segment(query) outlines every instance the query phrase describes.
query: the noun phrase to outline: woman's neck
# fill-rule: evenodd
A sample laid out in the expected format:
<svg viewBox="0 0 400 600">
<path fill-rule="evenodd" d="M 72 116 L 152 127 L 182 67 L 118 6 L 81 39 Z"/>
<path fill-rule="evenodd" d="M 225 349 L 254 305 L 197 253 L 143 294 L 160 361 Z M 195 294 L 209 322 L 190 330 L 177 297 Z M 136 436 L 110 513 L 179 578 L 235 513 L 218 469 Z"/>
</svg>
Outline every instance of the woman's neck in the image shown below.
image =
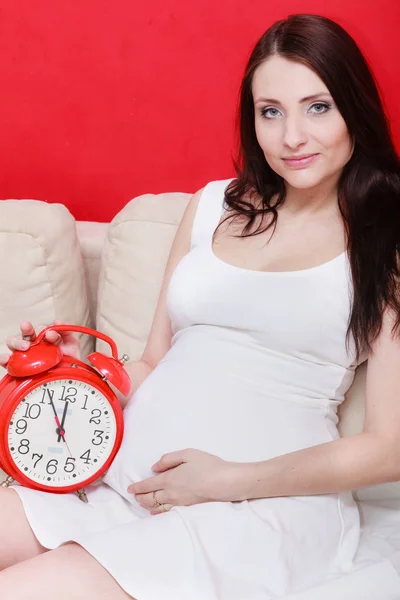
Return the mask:
<svg viewBox="0 0 400 600">
<path fill-rule="evenodd" d="M 295 188 L 286 183 L 286 197 L 283 207 L 286 212 L 294 214 L 300 213 L 307 214 L 311 214 L 328 211 L 338 208 L 337 192 L 338 188 L 337 183 L 337 176 L 334 181 L 330 180 L 323 182 L 315 187 L 303 189 Z"/>
</svg>

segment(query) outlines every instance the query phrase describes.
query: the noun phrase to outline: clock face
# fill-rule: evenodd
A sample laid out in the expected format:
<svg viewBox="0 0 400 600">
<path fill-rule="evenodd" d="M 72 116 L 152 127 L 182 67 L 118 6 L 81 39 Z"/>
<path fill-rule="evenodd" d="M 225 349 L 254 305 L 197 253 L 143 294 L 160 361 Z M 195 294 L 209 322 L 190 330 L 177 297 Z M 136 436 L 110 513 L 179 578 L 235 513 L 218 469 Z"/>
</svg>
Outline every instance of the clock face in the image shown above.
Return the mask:
<svg viewBox="0 0 400 600">
<path fill-rule="evenodd" d="M 56 488 L 75 485 L 88 479 L 101 469 L 109 457 L 113 449 L 116 437 L 116 421 L 113 409 L 104 394 L 88 383 L 70 379 L 63 379 L 42 384 L 29 393 L 19 404 L 12 415 L 8 430 L 8 447 L 17 468 L 28 478 L 39 484 Z"/>
</svg>

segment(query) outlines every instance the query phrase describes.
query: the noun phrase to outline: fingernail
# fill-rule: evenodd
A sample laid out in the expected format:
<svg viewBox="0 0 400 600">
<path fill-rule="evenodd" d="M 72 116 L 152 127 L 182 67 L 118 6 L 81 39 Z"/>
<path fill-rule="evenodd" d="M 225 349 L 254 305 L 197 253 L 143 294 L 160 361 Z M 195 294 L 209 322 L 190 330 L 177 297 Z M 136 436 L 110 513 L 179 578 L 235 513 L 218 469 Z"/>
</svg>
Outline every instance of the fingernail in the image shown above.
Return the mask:
<svg viewBox="0 0 400 600">
<path fill-rule="evenodd" d="M 22 348 L 20 349 L 27 350 L 30 346 L 30 344 L 26 342 L 22 342 L 20 346 Z"/>
</svg>

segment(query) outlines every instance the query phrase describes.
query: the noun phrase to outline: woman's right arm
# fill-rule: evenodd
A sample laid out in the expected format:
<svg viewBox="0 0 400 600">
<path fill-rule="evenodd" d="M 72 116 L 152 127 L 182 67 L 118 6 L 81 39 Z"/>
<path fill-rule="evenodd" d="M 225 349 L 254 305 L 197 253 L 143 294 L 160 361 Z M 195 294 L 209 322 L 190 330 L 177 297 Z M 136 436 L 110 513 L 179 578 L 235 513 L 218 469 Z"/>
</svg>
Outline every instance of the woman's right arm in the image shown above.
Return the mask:
<svg viewBox="0 0 400 600">
<path fill-rule="evenodd" d="M 171 324 L 167 309 L 167 294 L 170 278 L 176 266 L 189 251 L 193 223 L 202 189 L 193 195 L 187 206 L 174 238 L 167 263 L 163 280 L 149 336 L 140 361 L 131 361 L 125 364 L 125 368 L 130 376 L 132 383 L 131 389 L 127 397 L 118 394 L 122 407 L 126 404 L 127 400 L 138 388 L 145 379 L 154 369 L 171 347 L 172 333 Z"/>
</svg>

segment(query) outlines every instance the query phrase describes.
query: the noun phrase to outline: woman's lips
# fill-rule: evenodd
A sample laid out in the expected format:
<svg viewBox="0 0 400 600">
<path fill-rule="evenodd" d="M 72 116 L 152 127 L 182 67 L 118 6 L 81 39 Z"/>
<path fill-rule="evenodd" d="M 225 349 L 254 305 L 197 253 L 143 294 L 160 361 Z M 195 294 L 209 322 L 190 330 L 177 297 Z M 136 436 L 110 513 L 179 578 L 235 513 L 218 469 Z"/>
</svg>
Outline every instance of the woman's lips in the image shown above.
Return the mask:
<svg viewBox="0 0 400 600">
<path fill-rule="evenodd" d="M 313 154 L 304 158 L 294 159 L 283 159 L 284 162 L 286 166 L 293 168 L 299 168 L 307 166 L 311 164 L 318 156 L 318 154 Z"/>
</svg>

